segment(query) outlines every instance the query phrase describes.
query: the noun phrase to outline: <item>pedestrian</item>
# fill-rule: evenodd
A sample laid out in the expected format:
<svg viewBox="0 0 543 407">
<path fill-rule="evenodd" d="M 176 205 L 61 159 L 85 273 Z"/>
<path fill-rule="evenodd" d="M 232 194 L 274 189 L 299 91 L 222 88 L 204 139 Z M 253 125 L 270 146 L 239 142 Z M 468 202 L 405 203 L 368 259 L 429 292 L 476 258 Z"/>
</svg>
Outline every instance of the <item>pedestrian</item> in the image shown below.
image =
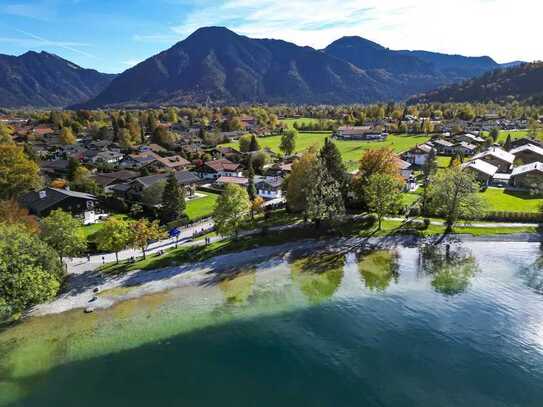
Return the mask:
<svg viewBox="0 0 543 407">
<path fill-rule="evenodd" d="M 105 263 L 105 256 L 102 256 L 102 261 L 104 265 Z"/>
<path fill-rule="evenodd" d="M 87 254 L 87 261 L 90 262 L 91 258 L 90 259 L 90 254 Z"/>
</svg>

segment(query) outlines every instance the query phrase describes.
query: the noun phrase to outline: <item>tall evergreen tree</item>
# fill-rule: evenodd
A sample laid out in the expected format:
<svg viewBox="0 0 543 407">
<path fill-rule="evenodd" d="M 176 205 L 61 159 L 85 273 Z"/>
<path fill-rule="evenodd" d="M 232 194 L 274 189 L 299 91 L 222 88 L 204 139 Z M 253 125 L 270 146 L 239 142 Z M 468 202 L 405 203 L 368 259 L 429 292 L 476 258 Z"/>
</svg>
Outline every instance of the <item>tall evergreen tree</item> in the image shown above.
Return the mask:
<svg viewBox="0 0 543 407">
<path fill-rule="evenodd" d="M 512 148 L 512 139 L 510 134 L 509 133 L 504 144 L 504 148 L 506 151 L 510 151 Z"/>
<path fill-rule="evenodd" d="M 164 223 L 175 221 L 183 218 L 186 206 L 185 199 L 185 192 L 184 187 L 178 185 L 174 172 L 171 172 L 168 176 L 162 197 L 162 219 Z"/>
<path fill-rule="evenodd" d="M 250 200 L 253 201 L 256 197 L 257 193 L 255 184 L 254 179 L 255 175 L 252 158 L 249 159 L 248 170 L 248 183 L 247 190 Z"/>
<path fill-rule="evenodd" d="M 325 138 L 324 146 L 320 149 L 320 156 L 322 160 L 324 165 L 327 169 L 330 175 L 344 188 L 348 178 L 348 174 L 345 166 L 343 162 L 341 154 L 338 149 L 336 145 L 329 139 Z"/>
<path fill-rule="evenodd" d="M 309 188 L 307 196 L 307 205 L 305 209 L 305 216 L 315 221 L 316 226 L 319 227 L 321 220 L 333 220 L 341 216 L 345 213 L 345 207 L 340 184 L 332 177 L 324 163 L 323 159 L 319 157 L 313 170 L 311 179 L 312 183 Z"/>
<path fill-rule="evenodd" d="M 253 134 L 251 137 L 251 139 L 249 147 L 249 151 L 253 152 L 261 150 L 255 135 Z"/>
</svg>

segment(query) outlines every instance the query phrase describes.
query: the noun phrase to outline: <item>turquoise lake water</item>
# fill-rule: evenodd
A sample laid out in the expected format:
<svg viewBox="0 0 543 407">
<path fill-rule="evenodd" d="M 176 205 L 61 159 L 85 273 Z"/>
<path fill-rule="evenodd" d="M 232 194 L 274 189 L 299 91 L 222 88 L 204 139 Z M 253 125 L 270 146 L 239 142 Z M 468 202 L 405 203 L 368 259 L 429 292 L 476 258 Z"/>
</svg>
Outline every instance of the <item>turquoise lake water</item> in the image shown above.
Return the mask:
<svg viewBox="0 0 543 407">
<path fill-rule="evenodd" d="M 215 276 L 201 287 L 187 287 L 122 303 L 111 309 L 86 315 L 79 311 L 32 319 L 0 333 L 0 406 L 445 406 L 543 406 L 543 251 L 538 243 L 485 243 L 479 242 L 445 248 L 400 248 L 395 250 L 359 253 L 313 253 L 311 257 L 276 258 L 219 278 Z"/>
</svg>

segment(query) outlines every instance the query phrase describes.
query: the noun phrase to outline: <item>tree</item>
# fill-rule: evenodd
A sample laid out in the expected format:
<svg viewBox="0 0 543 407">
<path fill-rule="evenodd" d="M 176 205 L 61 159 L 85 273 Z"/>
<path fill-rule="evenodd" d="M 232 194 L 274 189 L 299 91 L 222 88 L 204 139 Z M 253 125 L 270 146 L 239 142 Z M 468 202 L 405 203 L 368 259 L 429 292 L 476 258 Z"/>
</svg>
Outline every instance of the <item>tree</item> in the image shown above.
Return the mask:
<svg viewBox="0 0 543 407">
<path fill-rule="evenodd" d="M 401 200 L 401 184 L 398 179 L 390 175 L 376 173 L 371 176 L 365 189 L 368 208 L 377 215 L 378 221 L 378 230 L 381 230 L 382 226 L 382 220 L 384 216 L 393 212 L 398 207 Z"/>
<path fill-rule="evenodd" d="M 143 258 L 146 259 L 146 250 L 149 245 L 151 241 L 161 239 L 164 235 L 163 231 L 160 228 L 158 221 L 151 222 L 146 219 L 140 219 L 132 224 L 132 244 L 134 248 L 138 248 L 142 250 Z"/>
<path fill-rule="evenodd" d="M 254 220 L 254 216 L 258 214 L 262 214 L 264 211 L 264 204 L 265 202 L 263 198 L 259 196 L 257 196 L 252 200 L 251 201 L 251 216 L 252 220 Z"/>
<path fill-rule="evenodd" d="M 285 180 L 283 184 L 283 189 L 285 193 L 288 209 L 293 212 L 305 212 L 307 205 L 307 195 L 310 189 L 312 181 L 311 177 L 314 173 L 313 169 L 317 164 L 317 154 L 314 148 L 310 148 L 297 160 L 293 162 L 291 173 Z"/>
<path fill-rule="evenodd" d="M 162 221 L 165 223 L 182 219 L 184 216 L 184 212 L 186 207 L 185 198 L 185 192 L 184 187 L 179 185 L 174 172 L 171 172 L 167 179 L 162 196 Z"/>
<path fill-rule="evenodd" d="M 158 126 L 153 133 L 152 137 L 152 141 L 164 147 L 168 148 L 173 144 L 175 143 L 175 135 L 169 131 L 166 127 Z"/>
<path fill-rule="evenodd" d="M 499 137 L 500 132 L 498 128 L 492 128 L 489 133 L 489 135 L 492 139 L 494 143 L 496 143 Z"/>
<path fill-rule="evenodd" d="M 437 171 L 438 167 L 436 156 L 436 151 L 433 149 L 431 149 L 427 158 L 427 159 L 422 168 L 423 174 L 423 178 L 424 186 L 422 198 L 422 213 L 427 215 L 428 209 L 428 195 L 430 183 L 431 179 Z"/>
<path fill-rule="evenodd" d="M 255 152 L 260 150 L 260 146 L 255 135 L 253 134 L 251 137 L 249 148 L 249 152 Z"/>
<path fill-rule="evenodd" d="M 158 205 L 162 203 L 164 190 L 166 185 L 166 181 L 162 180 L 155 183 L 143 191 L 141 200 L 144 205 L 149 207 L 153 207 Z"/>
<path fill-rule="evenodd" d="M 315 221 L 317 227 L 319 227 L 321 221 L 325 219 L 332 220 L 343 215 L 345 211 L 344 203 L 340 184 L 332 177 L 324 163 L 323 157 L 319 157 L 315 165 L 312 170 L 309 189 L 307 195 L 307 205 L 305 211 L 305 216 Z"/>
<path fill-rule="evenodd" d="M 241 227 L 246 220 L 249 214 L 251 204 L 246 190 L 238 185 L 232 184 L 228 184 L 224 191 L 218 199 L 213 214 L 213 219 L 218 233 L 224 236 L 229 235 L 233 235 L 237 238 Z"/>
<path fill-rule="evenodd" d="M 264 167 L 269 161 L 269 156 L 263 151 L 258 151 L 251 154 L 251 159 L 254 170 L 258 172 L 258 173 L 262 173 L 264 169 Z"/>
<path fill-rule="evenodd" d="M 462 170 L 461 166 L 456 166 L 443 171 L 439 173 L 433 178 L 430 189 L 429 196 L 433 210 L 437 214 L 445 217 L 447 227 L 446 231 L 450 232 L 456 222 L 460 219 L 468 219 L 481 214 L 484 209 L 483 200 L 478 196 L 479 185 L 470 173 Z"/>
<path fill-rule="evenodd" d="M 86 247 L 86 239 L 80 231 L 81 223 L 69 213 L 60 209 L 53 211 L 45 218 L 41 222 L 41 238 L 51 247 L 56 250 L 62 262 L 64 257 L 69 256 L 71 257 L 80 254 Z"/>
<path fill-rule="evenodd" d="M 30 232 L 36 234 L 40 232 L 40 228 L 39 223 L 36 217 L 29 214 L 28 210 L 19 206 L 18 202 L 14 199 L 4 201 L 0 201 L 0 224 L 15 225 L 20 225 Z"/>
<path fill-rule="evenodd" d="M 0 123 L 0 144 L 13 144 L 12 134 L 13 132 L 10 127 L 4 124 Z"/>
<path fill-rule="evenodd" d="M 354 188 L 359 198 L 365 201 L 365 188 L 369 183 L 371 176 L 375 174 L 388 175 L 399 180 L 401 179 L 401 175 L 397 160 L 397 156 L 391 148 L 386 147 L 379 149 L 370 149 L 365 151 L 359 165 L 359 171 L 354 181 Z"/>
<path fill-rule="evenodd" d="M 41 168 L 33 161 L 28 159 L 25 155 L 22 147 L 12 144 L 4 144 L 0 146 L 0 199 L 6 199 L 15 198 L 31 190 L 39 188 L 42 184 L 42 180 L 39 173 Z"/>
<path fill-rule="evenodd" d="M 0 278 L 0 313 L 9 316 L 22 311 L 32 306 L 52 299 L 59 291 L 63 274 L 62 265 L 57 254 L 53 249 L 24 227 L 17 225 L 0 224 Z"/>
<path fill-rule="evenodd" d="M 296 140 L 299 133 L 294 129 L 289 129 L 282 134 L 280 143 L 279 148 L 286 156 L 290 156 L 295 151 L 296 145 Z"/>
<path fill-rule="evenodd" d="M 75 144 L 77 140 L 73 133 L 72 129 L 69 127 L 63 127 L 61 130 L 59 137 L 59 140 L 62 144 L 67 145 L 71 145 Z"/>
<path fill-rule="evenodd" d="M 248 177 L 248 183 L 247 190 L 249 197 L 250 200 L 253 201 L 257 195 L 254 179 L 255 176 L 252 159 L 249 159 L 248 170 L 247 179 Z"/>
<path fill-rule="evenodd" d="M 506 151 L 510 151 L 512 148 L 512 139 L 510 134 L 509 133 L 506 139 L 504 144 L 504 148 Z"/>
<path fill-rule="evenodd" d="M 83 166 L 79 166 L 75 171 L 73 175 L 72 182 L 70 182 L 71 189 L 78 191 L 98 195 L 103 191 L 101 187 L 91 178 L 91 172 L 87 168 Z"/>
<path fill-rule="evenodd" d="M 97 246 L 98 250 L 115 253 L 117 264 L 119 261 L 118 256 L 118 252 L 126 248 L 133 240 L 133 234 L 130 223 L 126 220 L 110 217 L 104 223 L 102 228 L 97 235 Z"/>
<path fill-rule="evenodd" d="M 251 151 L 250 149 L 251 141 L 252 138 L 250 134 L 246 134 L 246 135 L 241 136 L 239 140 L 239 148 L 240 152 L 244 152 L 243 153 Z"/>
<path fill-rule="evenodd" d="M 349 177 L 340 152 L 336 145 L 332 141 L 326 138 L 324 144 L 319 153 L 324 165 L 327 169 L 329 174 L 340 184 L 344 198 L 346 197 Z"/>
<path fill-rule="evenodd" d="M 370 149 L 365 151 L 359 164 L 359 170 L 358 177 L 364 181 L 368 181 L 371 176 L 377 173 L 382 174 L 386 174 L 396 178 L 401 178 L 400 170 L 397 161 L 397 157 L 395 153 L 391 148 L 386 147 L 379 149 Z"/>
</svg>

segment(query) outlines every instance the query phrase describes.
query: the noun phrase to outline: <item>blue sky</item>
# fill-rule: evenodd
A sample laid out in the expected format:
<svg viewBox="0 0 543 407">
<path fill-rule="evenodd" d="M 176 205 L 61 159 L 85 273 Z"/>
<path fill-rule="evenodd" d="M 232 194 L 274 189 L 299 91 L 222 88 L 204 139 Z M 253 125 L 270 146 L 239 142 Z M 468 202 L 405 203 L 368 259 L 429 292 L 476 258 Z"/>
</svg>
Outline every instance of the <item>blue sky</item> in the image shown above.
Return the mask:
<svg viewBox="0 0 543 407">
<path fill-rule="evenodd" d="M 519 59 L 531 61 L 543 59 L 540 22 L 543 11 L 543 2 L 532 0 L 391 0 L 197 0 L 0 0 L 0 53 L 18 55 L 28 50 L 43 50 L 57 54 L 82 66 L 108 72 L 120 72 L 183 39 L 198 27 L 213 25 L 226 26 L 239 33 L 260 38 L 276 38 L 319 48 L 344 35 L 360 35 L 394 49 L 420 49 L 468 55 L 489 55 L 501 63 Z"/>
</svg>

